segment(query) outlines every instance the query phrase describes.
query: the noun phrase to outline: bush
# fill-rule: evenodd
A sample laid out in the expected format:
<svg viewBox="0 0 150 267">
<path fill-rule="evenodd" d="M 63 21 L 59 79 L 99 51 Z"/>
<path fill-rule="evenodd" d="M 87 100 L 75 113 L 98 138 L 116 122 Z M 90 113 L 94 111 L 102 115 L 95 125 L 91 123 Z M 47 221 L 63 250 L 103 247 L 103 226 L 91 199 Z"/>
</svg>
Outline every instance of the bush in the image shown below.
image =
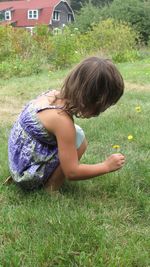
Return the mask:
<svg viewBox="0 0 150 267">
<path fill-rule="evenodd" d="M 46 59 L 50 57 L 53 53 L 54 51 L 53 40 L 53 36 L 52 31 L 46 26 L 48 25 L 37 25 L 39 26 L 35 27 L 34 32 L 32 39 L 38 44 L 38 50 L 42 51 L 41 52 L 41 56 L 46 58 Z"/>
<path fill-rule="evenodd" d="M 13 48 L 12 46 L 11 35 L 12 31 L 12 27 L 9 27 L 5 26 L 7 27 L 0 26 L 0 59 L 1 61 L 5 59 L 7 58 L 5 57 L 9 57 L 14 54 Z"/>
<path fill-rule="evenodd" d="M 142 57 L 142 56 L 138 50 L 127 50 L 123 52 L 119 52 L 119 53 L 117 52 L 112 55 L 112 59 L 116 62 L 118 63 L 125 62 L 133 62 L 137 60 L 137 59 L 141 59 Z"/>
<path fill-rule="evenodd" d="M 81 49 L 80 52 L 89 53 L 95 52 L 99 51 L 99 53 L 111 57 L 118 62 L 125 61 L 129 61 L 134 60 L 138 57 L 138 53 L 136 51 L 136 42 L 139 38 L 138 35 L 128 24 L 116 22 L 116 21 L 112 19 L 108 19 L 103 21 L 102 21 L 97 25 L 93 26 L 92 30 L 90 31 L 86 34 L 82 36 L 80 36 L 80 45 Z"/>
<path fill-rule="evenodd" d="M 25 59 L 18 57 L 14 58 L 11 58 L 1 62 L 0 67 L 0 76 L 6 79 L 10 78 L 14 76 L 21 77 L 25 76 L 29 76 L 35 73 L 36 74 L 40 72 L 41 70 L 41 63 L 36 59 L 38 58 Z"/>
<path fill-rule="evenodd" d="M 77 16 L 76 14 L 76 20 L 74 24 L 72 25 L 76 28 L 82 33 L 84 33 L 91 29 L 93 24 L 97 23 L 99 22 L 101 17 L 100 16 L 100 8 L 94 6 L 90 3 L 83 5 L 79 12 Z"/>
<path fill-rule="evenodd" d="M 45 63 L 48 67 L 54 69 L 65 68 L 79 61 L 83 57 L 89 55 L 98 53 L 110 57 L 117 62 L 128 61 L 132 61 L 138 58 L 139 54 L 136 49 L 136 43 L 139 38 L 137 33 L 127 24 L 116 21 L 112 19 L 108 19 L 103 21 L 102 21 L 97 25 L 92 25 L 90 30 L 86 33 L 82 33 L 76 28 L 65 27 L 64 29 L 58 29 L 57 34 L 50 32 L 48 28 L 44 25 L 36 27 L 33 36 L 27 31 L 23 29 L 13 28 L 9 26 L 4 27 L 0 26 L 0 38 L 1 42 L 0 51 L 0 73 L 1 77 L 8 78 L 15 76 L 25 76 L 40 72 Z"/>
<path fill-rule="evenodd" d="M 10 26 L 6 26 L 4 27 L 0 27 L 0 38 L 1 42 L 0 51 L 0 71 L 1 77 L 8 78 L 14 76 L 25 76 L 30 75 L 34 73 L 38 73 L 41 69 L 42 64 L 46 62 L 47 53 L 50 51 L 47 49 L 48 45 L 47 39 L 44 41 L 34 38 L 38 36 L 33 37 L 27 30 L 23 29 L 14 28 Z"/>
<path fill-rule="evenodd" d="M 50 58 L 49 61 L 50 65 L 51 64 L 58 69 L 59 68 L 67 67 L 76 62 L 79 60 L 80 56 L 77 50 L 77 36 L 75 32 L 76 31 L 72 32 L 68 27 L 65 27 L 62 32 L 60 29 L 56 35 L 55 33 L 52 40 L 54 49 L 53 54 Z"/>
<path fill-rule="evenodd" d="M 120 0 L 114 0 L 111 5 L 107 6 L 104 7 L 101 11 L 101 15 L 104 19 L 109 18 L 113 18 L 116 20 L 120 21 L 124 21 L 131 24 L 130 25 L 141 34 L 141 38 L 147 45 L 147 43 L 150 37 L 150 1 L 132 0 L 128 0 L 124 1 Z"/>
</svg>

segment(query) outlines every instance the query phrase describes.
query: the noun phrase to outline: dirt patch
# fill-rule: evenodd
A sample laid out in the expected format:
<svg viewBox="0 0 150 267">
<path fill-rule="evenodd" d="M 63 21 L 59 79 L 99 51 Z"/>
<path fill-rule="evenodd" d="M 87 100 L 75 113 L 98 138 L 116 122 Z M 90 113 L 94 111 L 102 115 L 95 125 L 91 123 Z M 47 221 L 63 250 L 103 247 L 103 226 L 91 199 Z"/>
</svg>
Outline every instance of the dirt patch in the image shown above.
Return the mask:
<svg viewBox="0 0 150 267">
<path fill-rule="evenodd" d="M 24 105 L 23 101 L 22 101 L 16 97 L 1 96 L 0 103 L 0 123 L 7 124 L 15 121 L 16 117 L 17 117 L 21 110 L 23 105 Z"/>
<path fill-rule="evenodd" d="M 147 85 L 138 84 L 134 83 L 126 82 L 125 80 L 125 90 L 129 90 L 144 91 L 148 91 L 149 90 L 150 92 L 150 85 L 147 84 Z"/>
</svg>

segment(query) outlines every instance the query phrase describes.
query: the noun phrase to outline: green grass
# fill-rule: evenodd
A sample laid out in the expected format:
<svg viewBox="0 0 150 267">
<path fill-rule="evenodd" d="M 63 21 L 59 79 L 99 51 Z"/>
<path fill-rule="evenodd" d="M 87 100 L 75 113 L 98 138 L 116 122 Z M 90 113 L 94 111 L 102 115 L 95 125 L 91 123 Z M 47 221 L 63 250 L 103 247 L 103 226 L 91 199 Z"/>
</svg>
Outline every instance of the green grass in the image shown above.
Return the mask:
<svg viewBox="0 0 150 267">
<path fill-rule="evenodd" d="M 132 82 L 136 83 L 137 90 L 127 90 L 117 105 L 111 108 L 99 117 L 88 120 L 76 120 L 84 129 L 89 143 L 88 148 L 81 162 L 93 163 L 101 161 L 108 155 L 115 152 L 111 145 L 120 144 L 120 151 L 125 154 L 126 164 L 122 170 L 86 181 L 78 182 L 67 182 L 62 189 L 61 194 L 54 194 L 50 196 L 43 190 L 31 193 L 24 193 L 14 185 L 8 186 L 0 186 L 0 267 L 48 267 L 52 266 L 67 267 L 150 267 L 150 261 L 149 251 L 150 245 L 150 229 L 149 225 L 150 203 L 149 195 L 150 183 L 150 136 L 149 132 L 150 118 L 150 90 L 147 90 L 150 81 L 149 76 L 145 74 L 144 67 L 148 63 L 140 61 L 135 63 L 120 64 L 119 67 L 128 84 Z M 52 73 L 44 73 L 38 76 L 6 80 L 0 80 L 0 93 L 2 104 L 5 99 L 14 98 L 17 108 L 36 95 L 48 88 L 58 87 L 68 70 Z M 0 179 L 1 183 L 9 174 L 7 162 L 7 140 L 12 121 L 0 118 Z M 136 105 L 141 107 L 140 114 L 135 111 Z M 134 136 L 131 142 L 127 138 L 130 133 Z M 146 85 L 146 90 L 140 88 L 141 84 Z M 11 110 L 12 115 L 16 111 Z"/>
<path fill-rule="evenodd" d="M 146 84 L 150 84 L 150 57 L 147 58 L 147 59 L 135 62 L 134 64 L 132 63 L 126 63 L 118 64 L 123 74 L 123 76 L 125 77 L 123 78 L 135 83 Z"/>
</svg>

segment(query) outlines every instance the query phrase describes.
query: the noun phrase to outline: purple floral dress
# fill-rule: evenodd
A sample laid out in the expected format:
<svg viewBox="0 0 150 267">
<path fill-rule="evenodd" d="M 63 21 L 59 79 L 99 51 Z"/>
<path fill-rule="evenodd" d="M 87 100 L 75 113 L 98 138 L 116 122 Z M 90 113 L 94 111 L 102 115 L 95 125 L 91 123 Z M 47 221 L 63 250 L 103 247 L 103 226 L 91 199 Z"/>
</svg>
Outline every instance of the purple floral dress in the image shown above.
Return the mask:
<svg viewBox="0 0 150 267">
<path fill-rule="evenodd" d="M 19 185 L 25 189 L 33 189 L 42 186 L 47 180 L 59 164 L 58 151 L 57 144 L 55 136 L 47 131 L 42 124 L 37 115 L 39 111 L 46 109 L 62 108 L 63 107 L 52 106 L 47 103 L 47 105 L 41 106 L 36 105 L 35 99 L 27 104 L 14 125 L 12 129 L 9 137 L 8 146 L 8 155 L 10 172 L 15 183 Z"/>
</svg>

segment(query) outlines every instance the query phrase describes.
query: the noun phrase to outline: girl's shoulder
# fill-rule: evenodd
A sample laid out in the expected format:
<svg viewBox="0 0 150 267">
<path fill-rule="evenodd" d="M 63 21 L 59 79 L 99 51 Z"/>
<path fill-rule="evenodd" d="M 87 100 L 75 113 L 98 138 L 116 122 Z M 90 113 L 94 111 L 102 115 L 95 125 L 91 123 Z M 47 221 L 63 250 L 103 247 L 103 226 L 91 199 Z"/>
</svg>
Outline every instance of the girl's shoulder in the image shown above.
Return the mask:
<svg viewBox="0 0 150 267">
<path fill-rule="evenodd" d="M 43 93 L 36 98 L 32 100 L 32 105 L 36 108 L 37 112 L 39 112 L 45 109 L 62 109 L 64 104 L 63 100 L 58 99 L 59 91 L 55 90 L 51 90 L 49 91 L 48 91 L 44 93 Z"/>
<path fill-rule="evenodd" d="M 65 103 L 63 99 L 57 98 L 58 93 L 55 90 L 54 93 L 50 92 L 47 93 L 40 96 L 36 99 L 35 99 L 33 103 L 37 111 L 37 115 L 40 120 L 46 129 L 50 132 L 54 133 L 54 129 L 56 128 L 56 124 L 60 127 L 65 127 L 65 125 L 71 125 L 73 124 L 73 120 L 70 116 L 64 109 L 64 105 Z"/>
<path fill-rule="evenodd" d="M 38 112 L 37 115 L 40 120 L 45 128 L 51 133 L 56 134 L 56 130 L 58 130 L 61 128 L 66 130 L 67 131 L 68 131 L 73 127 L 74 123 L 73 121 L 67 113 L 67 112 L 57 106 L 57 110 L 55 107 L 50 109 L 45 109 L 41 111 L 43 112 Z"/>
</svg>

